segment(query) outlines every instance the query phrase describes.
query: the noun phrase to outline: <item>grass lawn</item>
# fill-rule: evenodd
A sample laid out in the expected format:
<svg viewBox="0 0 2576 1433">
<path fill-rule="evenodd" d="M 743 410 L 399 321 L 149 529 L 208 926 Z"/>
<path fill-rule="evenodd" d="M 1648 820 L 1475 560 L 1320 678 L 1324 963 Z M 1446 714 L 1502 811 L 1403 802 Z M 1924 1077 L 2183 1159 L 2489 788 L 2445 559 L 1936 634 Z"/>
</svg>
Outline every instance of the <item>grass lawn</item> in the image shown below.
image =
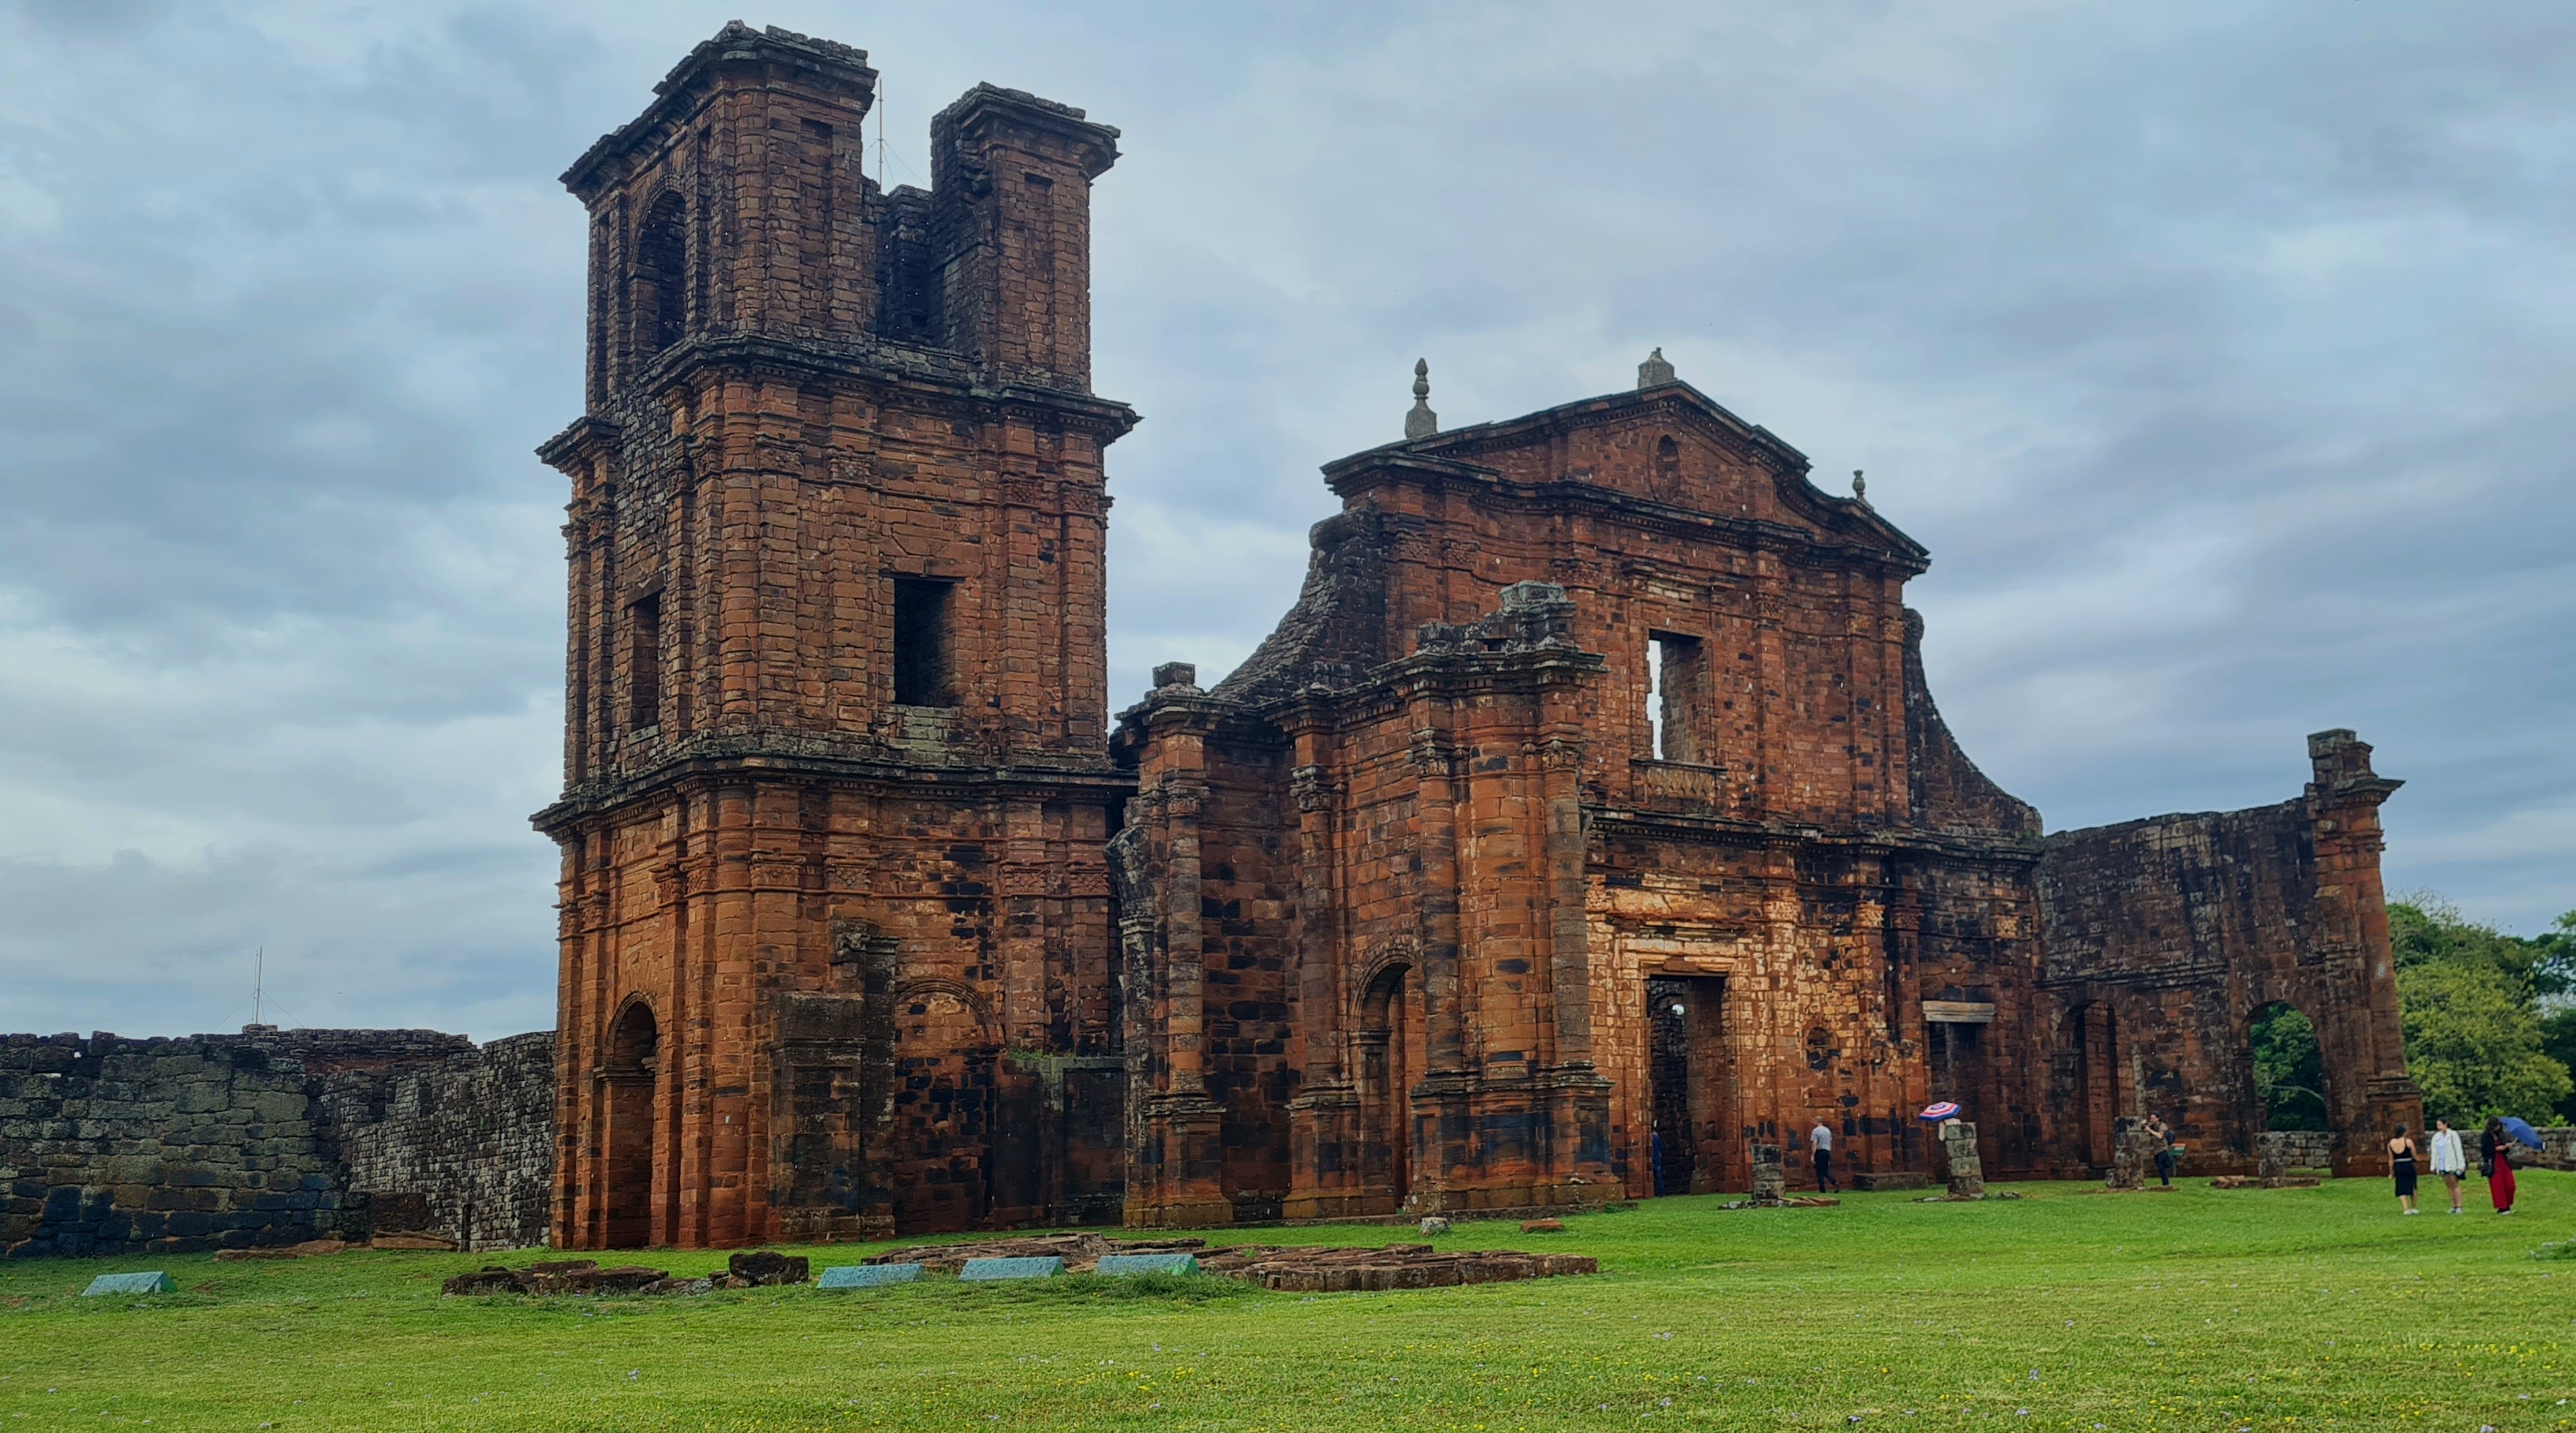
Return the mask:
<svg viewBox="0 0 2576 1433">
<path fill-rule="evenodd" d="M 1442 1246 L 1542 1248 L 1599 1255 L 1603 1275 L 1428 1291 L 1314 1296 L 1268 1293 L 1213 1279 L 920 1286 L 850 1293 L 778 1288 L 689 1298 L 441 1299 L 438 1281 L 471 1266 L 546 1258 L 361 1252 L 290 1262 L 218 1264 L 203 1256 L 0 1264 L 0 1428 L 319 1429 L 1129 1429 L 1807 1427 L 2249 1430 L 2404 1427 L 2469 1432 L 2576 1428 L 2576 1259 L 2534 1258 L 2535 1248 L 2576 1235 L 2576 1176 L 2531 1171 L 2519 1214 L 2399 1217 L 2382 1181 L 2337 1181 L 2322 1189 L 2106 1195 L 2084 1185 L 2025 1184 L 2020 1202 L 1919 1205 L 1903 1194 L 1849 1196 L 1839 1209 L 1724 1212 L 1715 1198 L 1673 1198 L 1526 1237 L 1510 1224 L 1463 1224 Z M 166 1267 L 182 1292 L 144 1298 L 77 1298 L 97 1272 Z M 1345 1228 L 1228 1232 L 1222 1239 L 1350 1244 L 1403 1240 L 1408 1230 Z M 676 1253 L 644 1261 L 686 1273 L 721 1268 L 722 1254 Z M 840 1263 L 857 1249 L 805 1250 Z"/>
</svg>

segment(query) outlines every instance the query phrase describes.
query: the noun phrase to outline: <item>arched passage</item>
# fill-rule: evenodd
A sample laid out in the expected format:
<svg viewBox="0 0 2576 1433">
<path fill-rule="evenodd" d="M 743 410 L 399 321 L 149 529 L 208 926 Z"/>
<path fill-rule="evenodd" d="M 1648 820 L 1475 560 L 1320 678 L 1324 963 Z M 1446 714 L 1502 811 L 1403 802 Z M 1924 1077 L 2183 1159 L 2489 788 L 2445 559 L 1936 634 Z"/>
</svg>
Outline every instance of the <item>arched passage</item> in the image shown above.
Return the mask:
<svg viewBox="0 0 2576 1433">
<path fill-rule="evenodd" d="M 2275 1001 L 2258 1008 L 2248 1020 L 2247 1043 L 2251 1061 L 2253 1107 L 2248 1126 L 2259 1131 L 2325 1132 L 2331 1129 L 2325 1065 L 2314 1022 L 2287 1002 Z"/>
<path fill-rule="evenodd" d="M 652 1241 L 655 1088 L 658 1065 L 658 1023 L 648 1003 L 634 998 L 620 1012 L 611 1029 L 602 1067 L 605 1111 L 601 1243 L 606 1248 L 644 1247 Z"/>
<path fill-rule="evenodd" d="M 1411 965 L 1398 962 L 1379 971 L 1363 993 L 1355 1036 L 1359 1090 L 1371 1164 L 1366 1178 L 1391 1191 L 1399 1207 L 1409 1197 L 1411 1184 L 1411 1148 L 1410 1089 L 1425 1068 L 1422 1022 L 1414 1015 L 1418 982 Z"/>
</svg>

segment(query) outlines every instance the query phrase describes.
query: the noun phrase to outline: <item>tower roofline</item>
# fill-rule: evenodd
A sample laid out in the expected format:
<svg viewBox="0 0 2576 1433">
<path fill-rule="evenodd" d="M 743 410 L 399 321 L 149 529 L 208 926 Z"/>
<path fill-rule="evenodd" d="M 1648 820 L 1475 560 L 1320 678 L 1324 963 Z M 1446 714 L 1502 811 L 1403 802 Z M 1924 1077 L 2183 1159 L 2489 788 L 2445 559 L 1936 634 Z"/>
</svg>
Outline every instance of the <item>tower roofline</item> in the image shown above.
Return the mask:
<svg viewBox="0 0 2576 1433">
<path fill-rule="evenodd" d="M 789 73 L 814 90 L 855 105 L 863 117 L 873 103 L 878 72 L 869 66 L 864 50 L 770 26 L 759 30 L 738 20 L 729 22 L 713 37 L 699 44 L 653 88 L 657 98 L 637 118 L 598 139 L 560 178 L 567 188 L 587 202 L 611 181 L 614 163 L 695 104 L 718 68 L 731 65 L 760 65 Z"/>
</svg>

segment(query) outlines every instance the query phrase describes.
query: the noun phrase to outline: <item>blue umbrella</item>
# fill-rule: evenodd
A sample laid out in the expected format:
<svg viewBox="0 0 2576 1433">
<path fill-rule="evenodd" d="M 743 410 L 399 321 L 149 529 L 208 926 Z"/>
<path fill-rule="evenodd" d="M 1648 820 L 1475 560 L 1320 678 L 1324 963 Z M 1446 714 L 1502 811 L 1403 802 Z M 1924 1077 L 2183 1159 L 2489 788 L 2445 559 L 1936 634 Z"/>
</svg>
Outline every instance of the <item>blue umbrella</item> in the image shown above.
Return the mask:
<svg viewBox="0 0 2576 1433">
<path fill-rule="evenodd" d="M 2503 1131 L 2518 1143 L 2533 1149 L 2543 1149 L 2543 1141 L 2533 1126 L 2526 1121 L 2517 1117 L 2504 1117 L 2500 1121 Z"/>
</svg>

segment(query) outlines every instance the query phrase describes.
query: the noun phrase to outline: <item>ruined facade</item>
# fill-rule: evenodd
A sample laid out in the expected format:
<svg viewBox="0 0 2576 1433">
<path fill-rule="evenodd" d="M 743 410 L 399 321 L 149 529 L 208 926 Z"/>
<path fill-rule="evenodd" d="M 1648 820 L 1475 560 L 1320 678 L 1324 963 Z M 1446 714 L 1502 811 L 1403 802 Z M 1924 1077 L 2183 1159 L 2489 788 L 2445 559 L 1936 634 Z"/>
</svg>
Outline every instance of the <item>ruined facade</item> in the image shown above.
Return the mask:
<svg viewBox="0 0 2576 1433">
<path fill-rule="evenodd" d="M 555 1238 L 564 1245 L 701 1244 L 1116 1218 L 1142 1226 L 1572 1205 L 1664 1191 L 1744 1188 L 1752 1143 L 1794 1142 L 1821 1117 L 1859 1169 L 1928 1168 L 1915 1111 L 1936 1098 L 1965 1104 L 1989 1176 L 2092 1173 L 2115 1118 L 2154 1103 L 2217 1165 L 2251 1167 L 2246 1019 L 2273 1000 L 2298 1004 L 2322 1031 L 2347 1165 L 2366 1166 L 2380 1125 L 2410 1115 L 2377 876 L 2379 779 L 2349 732 L 2312 738 L 2318 781 L 2286 806 L 2054 836 L 1964 757 L 1932 705 L 1903 588 L 1929 555 L 1862 500 L 1818 490 L 1800 453 L 1648 361 L 1633 390 L 1443 434 L 1418 373 L 1404 440 L 1326 466 L 1344 511 L 1318 526 L 1305 593 L 1252 660 L 1207 689 L 1177 663 L 1111 729 L 1105 675 L 1104 450 L 1136 417 L 1088 388 L 1088 193 L 1116 156 L 1116 133 L 1059 104 L 979 85 L 933 122 L 930 190 L 877 187 L 857 141 L 876 83 L 861 51 L 737 24 L 699 48 L 565 176 L 592 216 L 587 413 L 542 451 L 572 482 L 565 797 L 537 820 L 564 848 Z"/>
</svg>

